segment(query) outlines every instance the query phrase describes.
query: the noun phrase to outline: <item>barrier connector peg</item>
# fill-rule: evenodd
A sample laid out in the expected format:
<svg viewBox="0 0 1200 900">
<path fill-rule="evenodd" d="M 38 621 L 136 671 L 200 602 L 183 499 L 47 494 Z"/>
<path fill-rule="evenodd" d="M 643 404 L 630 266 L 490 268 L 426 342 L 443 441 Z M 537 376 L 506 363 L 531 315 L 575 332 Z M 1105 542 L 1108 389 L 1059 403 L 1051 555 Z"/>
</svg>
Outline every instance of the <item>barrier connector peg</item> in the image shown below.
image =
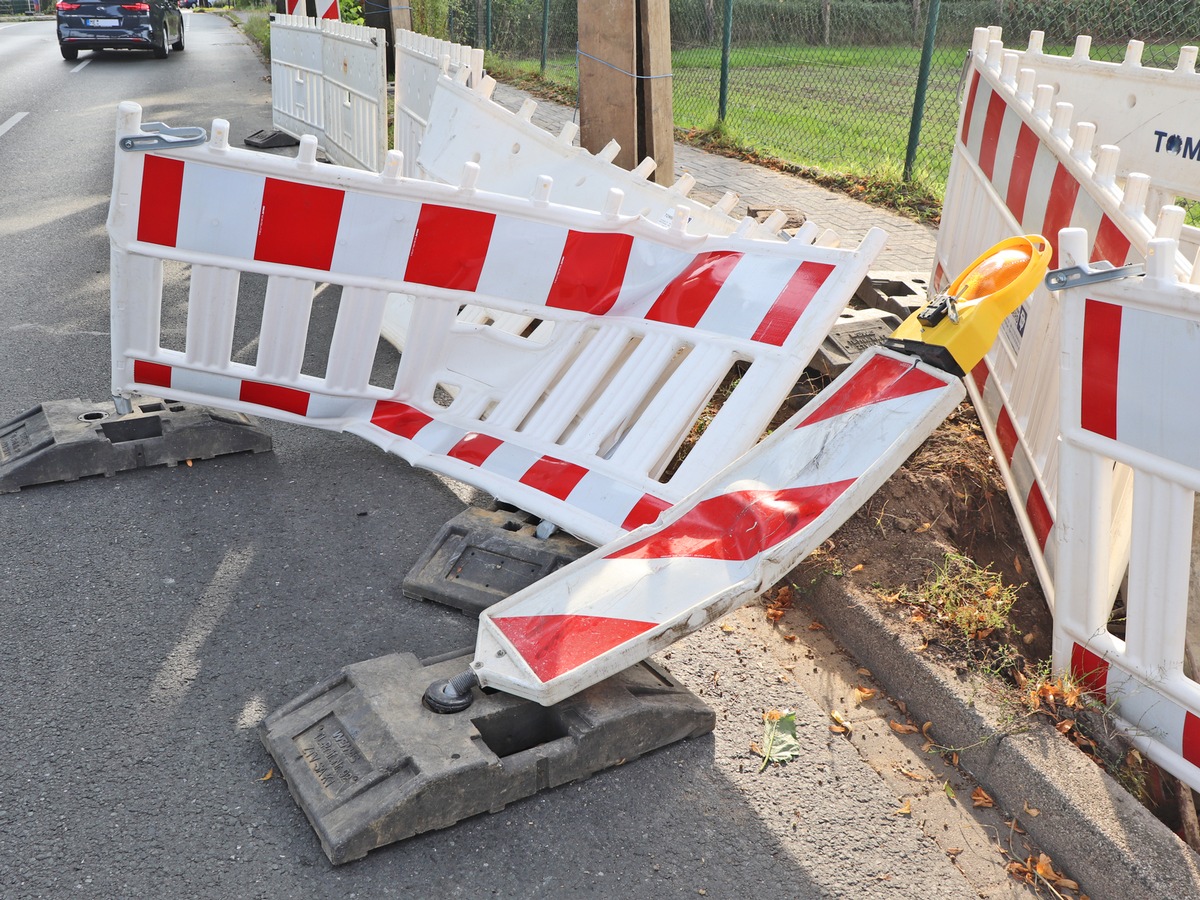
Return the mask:
<svg viewBox="0 0 1200 900">
<path fill-rule="evenodd" d="M 479 684 L 478 679 L 473 671 L 469 670 L 452 678 L 439 680 L 431 683 L 425 692 L 422 699 L 425 706 L 435 713 L 446 714 L 460 712 L 471 706 L 474 700 L 473 689 Z"/>
<path fill-rule="evenodd" d="M 943 294 L 933 297 L 925 307 L 909 316 L 884 344 L 888 347 L 909 354 L 959 377 L 972 370 L 982 359 L 997 337 L 1002 322 L 1029 297 L 1045 275 L 1052 253 L 1049 242 L 1039 234 L 1008 238 L 996 244 L 971 263 Z"/>
</svg>

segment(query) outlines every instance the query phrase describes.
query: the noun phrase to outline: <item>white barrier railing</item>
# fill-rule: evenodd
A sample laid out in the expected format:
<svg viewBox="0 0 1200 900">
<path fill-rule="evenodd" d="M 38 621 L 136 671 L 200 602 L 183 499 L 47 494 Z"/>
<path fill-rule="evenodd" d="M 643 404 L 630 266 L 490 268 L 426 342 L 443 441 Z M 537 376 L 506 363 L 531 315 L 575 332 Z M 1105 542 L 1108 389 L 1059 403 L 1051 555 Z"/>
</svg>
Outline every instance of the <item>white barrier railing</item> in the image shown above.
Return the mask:
<svg viewBox="0 0 1200 900">
<path fill-rule="evenodd" d="M 218 120 L 206 145 L 134 153 L 117 149 L 111 210 L 114 395 L 147 391 L 362 436 L 412 463 L 466 481 L 598 545 L 654 519 L 756 443 L 882 247 L 885 235 L 875 228 L 854 250 L 751 238 L 688 235 L 681 216 L 669 228 L 623 212 L 619 191 L 594 211 L 555 205 L 544 181 L 529 199 L 477 191 L 472 166 L 459 186 L 399 178 L 402 160 L 393 150 L 381 175 L 315 163 L 315 139 L 302 138 L 299 158 L 287 159 L 228 147 L 228 125 Z M 373 375 L 387 296 L 393 291 L 414 296 L 409 347 L 384 375 Z M 163 334 L 164 263 L 178 266 L 177 281 L 187 281 L 187 326 L 183 341 Z M 456 318 L 465 303 L 536 319 L 540 325 L 524 335 Z M 341 289 L 335 324 L 327 347 L 308 335 L 317 287 L 324 293 Z M 692 445 L 693 426 L 734 372 L 741 376 Z M 237 323 L 249 320 L 255 359 L 235 358 L 232 344 Z M 118 136 L 140 135 L 140 108 L 127 102 L 119 112 Z M 252 275 L 266 280 L 260 319 L 253 311 L 260 298 L 243 296 Z"/>
<path fill-rule="evenodd" d="M 1195 496 L 1200 487 L 1200 420 L 1193 414 L 1195 385 L 1200 379 L 1200 286 L 1178 280 L 1176 241 L 1161 238 L 1147 247 L 1145 279 L 1128 278 L 1070 288 L 1063 295 L 1062 461 L 1059 483 L 1059 555 L 1056 570 L 1055 667 L 1070 672 L 1108 704 L 1132 741 L 1153 760 L 1196 789 L 1200 789 L 1200 688 L 1188 652 L 1187 639 Z M 1107 587 L 1111 543 L 1109 533 L 1116 502 L 1111 473 L 1115 464 L 1132 470 L 1132 531 L 1123 633 L 1109 626 L 1113 605 Z M 1081 229 L 1063 231 L 1060 247 L 1065 265 L 1088 267 L 1088 238 Z"/>
<path fill-rule="evenodd" d="M 530 121 L 537 104 L 529 99 L 516 115 L 490 99 L 496 82 L 486 74 L 469 87 L 470 70 L 463 65 L 453 79 L 444 74 L 435 81 L 419 146 L 419 162 L 413 175 L 451 184 L 460 179 L 467 162 L 479 165 L 478 188 L 522 197 L 538 189 L 539 183 L 549 179 L 557 202 L 583 208 L 600 208 L 613 188 L 622 191 L 624 209 L 667 227 L 678 213 L 685 216 L 684 230 L 692 234 L 730 235 L 736 231 L 751 237 L 782 241 L 778 231 L 787 220 L 781 212 L 761 223 L 750 219 L 738 220 L 729 215 L 738 197 L 730 192 L 713 208 L 687 197 L 696 180 L 686 173 L 670 188 L 648 181 L 655 164 L 649 158 L 631 173 L 610 162 L 620 148 L 612 141 L 603 153 L 594 155 L 572 143 L 577 128 L 571 123 L 556 138 Z M 384 322 L 384 336 L 401 350 L 406 342 L 411 303 L 398 294 L 389 300 Z M 467 307 L 459 316 L 461 322 L 487 322 L 519 335 L 531 324 L 529 318 L 479 307 Z M 826 245 L 837 245 L 837 235 L 808 225 L 796 239 Z M 421 94 L 426 95 L 428 85 L 421 83 Z"/>
<path fill-rule="evenodd" d="M 419 147 L 418 168 L 422 176 L 449 183 L 459 179 L 465 162 L 473 161 L 481 165 L 481 188 L 523 196 L 534 189 L 537 177 L 553 178 L 557 195 L 580 207 L 599 206 L 613 187 L 623 192 L 627 209 L 666 226 L 680 208 L 687 211 L 687 231 L 697 234 L 731 234 L 740 227 L 749 227 L 755 236 L 775 236 L 772 226 L 748 225 L 730 215 L 738 196 L 728 192 L 714 208 L 688 197 L 696 179 L 686 174 L 669 188 L 648 180 L 656 165 L 649 157 L 631 172 L 612 163 L 620 148 L 614 141 L 596 155 L 573 143 L 579 126 L 568 122 L 557 137 L 531 123 L 537 104 L 529 99 L 516 114 L 490 100 L 496 81 L 486 76 L 469 88 L 463 72 L 456 78 L 440 77 L 434 86 L 429 121 Z"/>
<path fill-rule="evenodd" d="M 402 174 L 406 177 L 418 177 L 417 160 L 429 118 L 435 88 L 445 65 L 446 73 L 457 78 L 463 72 L 467 84 L 478 84 L 484 77 L 483 63 L 484 51 L 406 30 L 399 30 L 395 37 L 395 106 L 393 147 L 404 154 L 405 168 Z"/>
<path fill-rule="evenodd" d="M 320 147 L 334 163 L 379 172 L 387 149 L 386 31 L 344 23 L 339 20 L 277 15 L 271 21 L 273 126 L 297 138 L 308 133 L 315 136 Z"/>
<path fill-rule="evenodd" d="M 1116 264 L 1139 260 L 1153 237 L 1179 238 L 1184 212 L 1173 204 L 1150 207 L 1155 219 L 1146 213 L 1150 178 L 1133 172 L 1119 182 L 1121 150 L 1108 144 L 1093 152 L 1096 125 L 1078 121 L 1071 106 L 1038 73 L 1049 57 L 1005 51 L 997 29 L 977 29 L 967 70 L 967 80 L 937 248 L 933 285 L 940 291 L 947 284 L 945 273 L 958 271 L 992 243 L 1010 234 L 1040 232 L 1054 241 L 1060 227 L 1083 226 L 1094 239 L 1089 256 Z M 1007 323 L 993 349 L 972 374 L 968 387 L 1008 489 L 1047 600 L 1054 604 L 1056 494 L 1059 475 L 1057 401 L 1059 316 L 1056 300 L 1041 287 Z M 1105 594 L 1113 597 L 1123 577 L 1129 537 L 1128 505 L 1117 504 L 1110 524 L 1113 553 Z M 1124 92 L 1127 66 L 1104 70 L 1105 90 L 1115 96 Z M 1128 473 L 1119 467 L 1113 474 L 1117 496 L 1128 496 Z M 1180 272 L 1190 273 L 1191 263 L 1180 254 L 1176 262 Z"/>
</svg>

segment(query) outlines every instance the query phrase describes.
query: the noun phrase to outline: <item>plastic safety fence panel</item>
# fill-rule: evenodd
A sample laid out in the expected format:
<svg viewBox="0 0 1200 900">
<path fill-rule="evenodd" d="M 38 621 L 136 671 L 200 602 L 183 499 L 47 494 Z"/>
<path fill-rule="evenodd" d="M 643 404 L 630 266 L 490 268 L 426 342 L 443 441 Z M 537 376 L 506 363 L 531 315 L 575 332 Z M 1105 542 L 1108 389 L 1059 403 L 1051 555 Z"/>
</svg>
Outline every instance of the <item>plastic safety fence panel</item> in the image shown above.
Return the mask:
<svg viewBox="0 0 1200 900">
<path fill-rule="evenodd" d="M 1200 686 L 1196 682 L 1200 631 L 1200 606 L 1192 573 L 1195 492 L 1200 488 L 1200 418 L 1195 415 L 1195 385 L 1200 382 L 1200 286 L 1177 280 L 1174 241 L 1162 239 L 1149 246 L 1146 277 L 1079 285 L 1063 293 L 1062 456 L 1059 499 L 1059 557 L 1056 571 L 1055 664 L 1108 704 L 1132 740 L 1152 759 L 1196 789 L 1200 789 Z M 1114 465 L 1132 470 L 1133 536 L 1123 603 L 1116 613 L 1105 591 L 1110 550 L 1109 525 L 1117 499 L 1110 485 Z M 1087 265 L 1088 238 L 1074 228 L 1063 235 L 1061 248 L 1068 263 Z"/>
<path fill-rule="evenodd" d="M 403 173 L 406 177 L 418 177 L 417 161 L 428 122 L 435 88 L 445 63 L 446 74 L 456 77 L 465 70 L 468 84 L 477 84 L 483 77 L 483 51 L 405 30 L 396 33 L 394 148 L 404 153 L 405 165 Z"/>
<path fill-rule="evenodd" d="M 1122 63 L 1090 60 L 1091 37 L 1079 35 L 1071 57 L 1043 53 L 1043 33 L 1033 32 L 1026 50 L 1019 53 L 1019 67 L 1034 69 L 1037 83 L 1052 85 L 1056 101 L 1072 103 L 1075 119 L 1095 124 L 1095 142 L 1120 148 L 1118 178 L 1137 172 L 1148 176 L 1159 205 L 1173 203 L 1177 197 L 1200 199 L 1200 126 L 1200 95 L 1197 91 L 1197 46 L 1181 47 L 1176 67 L 1170 70 L 1142 65 L 1143 41 L 1130 41 Z"/>
<path fill-rule="evenodd" d="M 474 666 L 481 683 L 549 706 L 643 659 L 761 593 L 791 569 L 848 518 L 919 445 L 965 395 L 960 380 L 903 355 L 875 349 L 863 355 L 832 384 L 766 440 L 656 522 L 603 547 L 482 613 Z"/>
<path fill-rule="evenodd" d="M 537 103 L 529 99 L 516 114 L 490 100 L 496 81 L 486 76 L 473 87 L 466 86 L 463 72 L 456 78 L 440 77 L 436 83 L 427 126 L 417 159 L 421 175 L 445 182 L 457 182 L 467 161 L 478 162 L 481 169 L 480 188 L 525 196 L 535 188 L 539 176 L 553 178 L 555 199 L 580 207 L 601 206 L 610 190 L 617 188 L 624 193 L 626 209 L 667 225 L 681 209 L 688 219 L 687 231 L 699 234 L 731 234 L 743 223 L 729 214 L 738 197 L 728 193 L 715 208 L 687 197 L 696 180 L 687 174 L 669 188 L 647 180 L 654 169 L 654 160 L 646 160 L 632 173 L 612 163 L 620 147 L 613 141 L 596 156 L 572 142 L 579 128 L 570 122 L 557 137 L 531 123 Z M 763 230 L 755 223 L 749 225 L 759 233 Z"/>
<path fill-rule="evenodd" d="M 324 96 L 322 69 L 323 65 L 322 34 L 318 19 L 301 16 L 275 15 L 271 22 L 272 123 L 275 128 L 298 138 L 304 134 L 323 135 L 325 126 Z"/>
<path fill-rule="evenodd" d="M 377 172 L 381 169 L 387 148 L 387 104 L 386 31 L 380 29 L 333 21 L 322 22 L 322 64 L 325 119 L 323 148 L 331 160 L 339 164 Z"/>
<path fill-rule="evenodd" d="M 1056 101 L 1053 84 L 1039 83 L 1036 69 L 1020 66 L 1021 55 L 1005 49 L 993 30 L 978 28 L 965 76 L 965 89 L 936 255 L 934 288 L 944 290 L 950 273 L 960 271 L 985 249 L 1010 234 L 1042 233 L 1054 242 L 1060 228 L 1079 225 L 1093 237 L 1088 258 L 1118 265 L 1140 261 L 1153 237 L 1179 238 L 1184 212 L 1171 204 L 1158 209 L 1153 220 L 1146 214 L 1149 177 L 1135 172 L 1118 180 L 1121 152 L 1115 145 L 1095 146 L 1096 125 L 1078 119 L 1069 103 Z M 1054 531 L 1059 463 L 1059 413 L 1057 408 L 1059 311 L 1056 299 L 1041 287 L 1007 320 L 995 345 L 968 379 L 968 386 L 1009 491 L 1042 586 L 1053 605 Z M 1112 523 L 1114 555 L 1105 592 L 1112 597 L 1123 576 L 1128 538 L 1127 509 L 1120 506 Z M 1118 495 L 1127 496 L 1126 472 L 1114 472 Z M 1118 74 L 1108 84 L 1114 96 L 1125 90 Z M 1180 255 L 1176 261 L 1181 272 L 1190 272 L 1191 264 Z M 1119 120 L 1124 109 L 1113 106 L 1112 115 Z"/>
<path fill-rule="evenodd" d="M 296 160 L 228 147 L 228 124 L 218 119 L 206 145 L 137 152 L 116 151 L 109 230 L 112 247 L 113 393 L 147 392 L 359 435 L 411 462 L 465 481 L 598 545 L 656 518 L 758 442 L 879 252 L 886 236 L 874 228 L 856 248 L 822 247 L 800 241 L 688 235 L 680 218 L 667 227 L 623 212 L 618 191 L 598 210 L 550 204 L 543 192 L 524 199 L 477 190 L 474 165 L 458 186 L 401 178 L 399 153 L 391 151 L 381 174 L 315 163 L 315 138 L 303 137 Z M 385 305 L 392 292 L 413 296 L 409 343 L 401 356 L 380 339 Z M 536 321 L 524 334 L 458 318 L 462 306 L 478 306 Z M 146 140 L 136 103 L 119 111 L 118 136 Z"/>
</svg>

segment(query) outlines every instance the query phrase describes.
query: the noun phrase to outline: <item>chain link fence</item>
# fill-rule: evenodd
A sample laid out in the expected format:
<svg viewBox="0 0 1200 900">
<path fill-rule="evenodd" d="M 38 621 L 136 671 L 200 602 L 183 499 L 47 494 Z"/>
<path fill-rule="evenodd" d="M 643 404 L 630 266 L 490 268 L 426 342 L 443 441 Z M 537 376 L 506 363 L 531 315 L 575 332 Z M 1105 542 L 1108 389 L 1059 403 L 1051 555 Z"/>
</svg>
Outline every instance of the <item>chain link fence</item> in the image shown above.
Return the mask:
<svg viewBox="0 0 1200 900">
<path fill-rule="evenodd" d="M 1130 38 L 1147 42 L 1144 65 L 1174 67 L 1180 46 L 1200 42 L 1200 0 L 933 0 L 670 0 L 674 116 L 677 129 L 716 134 L 735 146 L 804 167 L 889 182 L 906 181 L 938 197 L 942 192 L 950 163 L 962 70 L 975 26 L 1001 25 L 1009 46 L 1022 46 L 1030 30 L 1044 31 L 1046 52 L 1069 54 L 1076 35 L 1091 34 L 1093 59 L 1120 60 Z M 577 0 L 435 0 L 450 39 L 486 48 L 507 66 L 534 72 L 569 91 L 576 91 Z M 929 63 L 927 86 L 919 97 L 918 78 L 924 53 Z"/>
</svg>

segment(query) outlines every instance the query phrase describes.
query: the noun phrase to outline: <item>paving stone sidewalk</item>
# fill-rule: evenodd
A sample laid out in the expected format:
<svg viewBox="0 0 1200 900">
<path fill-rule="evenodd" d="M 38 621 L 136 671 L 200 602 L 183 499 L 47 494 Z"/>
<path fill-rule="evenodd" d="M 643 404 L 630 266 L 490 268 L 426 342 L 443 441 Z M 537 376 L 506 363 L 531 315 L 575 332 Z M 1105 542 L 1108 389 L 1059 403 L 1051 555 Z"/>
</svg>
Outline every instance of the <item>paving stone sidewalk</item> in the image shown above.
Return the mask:
<svg viewBox="0 0 1200 900">
<path fill-rule="evenodd" d="M 873 225 L 882 228 L 888 235 L 887 245 L 876 261 L 873 271 L 911 273 L 926 278 L 932 271 L 937 232 L 935 228 L 816 185 L 803 179 L 747 162 L 710 153 L 676 142 L 675 147 L 675 175 L 690 174 L 698 182 L 691 195 L 705 202 L 713 202 L 729 190 L 741 197 L 734 214 L 744 215 L 748 207 L 770 207 L 799 211 L 808 219 L 833 230 L 847 242 L 858 242 Z M 545 100 L 539 100 L 532 122 L 557 135 L 568 121 L 577 120 L 575 109 Z M 516 111 L 531 95 L 507 85 L 498 84 L 492 99 L 506 108 Z"/>
</svg>

